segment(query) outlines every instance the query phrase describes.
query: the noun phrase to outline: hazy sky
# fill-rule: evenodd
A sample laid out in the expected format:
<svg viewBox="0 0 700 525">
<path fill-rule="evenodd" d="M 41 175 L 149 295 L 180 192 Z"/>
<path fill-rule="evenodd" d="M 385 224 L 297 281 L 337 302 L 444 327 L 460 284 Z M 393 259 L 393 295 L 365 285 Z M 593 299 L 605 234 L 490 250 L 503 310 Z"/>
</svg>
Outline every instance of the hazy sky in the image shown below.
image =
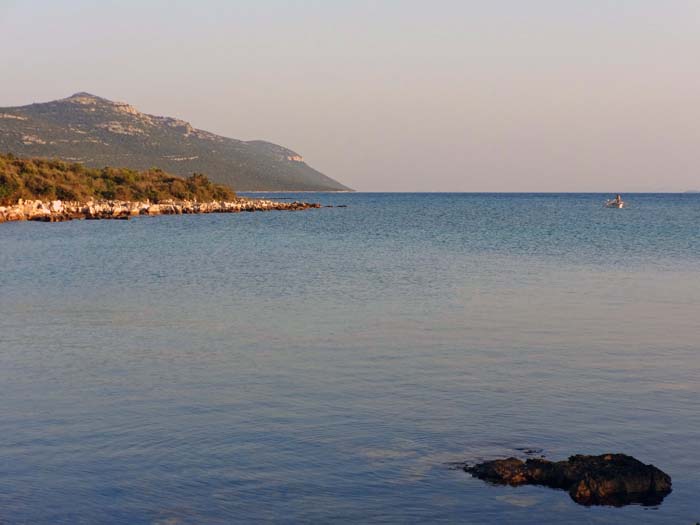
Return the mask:
<svg viewBox="0 0 700 525">
<path fill-rule="evenodd" d="M 299 151 L 312 166 L 361 191 L 669 191 L 700 188 L 700 0 L 338 0 L 58 1 L 0 0 L 0 107 L 62 98 L 80 90 L 131 103 L 144 112 L 183 118 L 200 128 L 240 139 L 267 139 Z"/>
</svg>

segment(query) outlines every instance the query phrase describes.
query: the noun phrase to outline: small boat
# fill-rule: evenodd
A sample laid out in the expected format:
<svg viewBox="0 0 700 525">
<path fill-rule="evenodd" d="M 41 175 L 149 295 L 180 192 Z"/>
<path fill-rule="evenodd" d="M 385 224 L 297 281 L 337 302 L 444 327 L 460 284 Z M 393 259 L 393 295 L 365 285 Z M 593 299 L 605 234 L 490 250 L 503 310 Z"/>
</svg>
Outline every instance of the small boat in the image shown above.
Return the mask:
<svg viewBox="0 0 700 525">
<path fill-rule="evenodd" d="M 624 201 L 608 200 L 605 204 L 606 209 L 607 208 L 616 208 L 620 209 L 624 207 Z"/>
<path fill-rule="evenodd" d="M 607 200 L 604 206 L 607 208 L 616 208 L 620 209 L 624 207 L 624 203 L 622 199 L 620 194 L 617 194 L 615 199 L 609 200 Z"/>
</svg>

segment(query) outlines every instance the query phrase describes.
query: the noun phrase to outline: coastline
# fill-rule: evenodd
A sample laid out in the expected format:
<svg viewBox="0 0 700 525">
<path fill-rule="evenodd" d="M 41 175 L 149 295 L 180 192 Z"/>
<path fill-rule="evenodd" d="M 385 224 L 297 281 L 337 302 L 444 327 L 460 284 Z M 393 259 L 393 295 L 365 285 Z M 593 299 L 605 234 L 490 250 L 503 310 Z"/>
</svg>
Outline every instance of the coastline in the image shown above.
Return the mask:
<svg viewBox="0 0 700 525">
<path fill-rule="evenodd" d="M 233 213 L 263 211 L 298 211 L 313 208 L 321 208 L 321 204 L 296 201 L 287 203 L 263 199 L 239 198 L 233 201 L 217 201 L 201 202 L 186 200 L 169 200 L 160 202 L 107 200 L 81 202 L 56 200 L 50 201 L 20 199 L 15 205 L 0 206 L 0 223 L 19 221 L 59 222 L 74 220 L 127 220 L 132 217 L 145 216 L 220 213 Z"/>
</svg>

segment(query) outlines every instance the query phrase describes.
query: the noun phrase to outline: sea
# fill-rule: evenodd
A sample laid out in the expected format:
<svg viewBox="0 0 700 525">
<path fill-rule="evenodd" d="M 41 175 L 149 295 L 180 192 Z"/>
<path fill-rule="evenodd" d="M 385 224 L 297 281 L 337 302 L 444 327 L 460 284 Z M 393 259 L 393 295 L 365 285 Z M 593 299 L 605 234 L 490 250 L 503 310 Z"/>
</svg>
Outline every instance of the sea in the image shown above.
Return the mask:
<svg viewBox="0 0 700 525">
<path fill-rule="evenodd" d="M 306 193 L 263 196 L 300 199 L 335 206 L 305 211 L 146 217 L 125 221 L 21 222 L 0 224 L 0 522 L 4 524 L 200 524 L 258 523 L 693 524 L 700 520 L 700 194 L 626 194 L 627 209 L 605 209 L 605 194 Z M 618 451 L 655 465 L 673 477 L 673 491 L 659 506 L 581 506 L 564 491 L 535 486 L 513 487 L 489 485 L 463 472 L 462 464 L 510 456 L 564 459 L 573 454 L 601 454 Z"/>
</svg>

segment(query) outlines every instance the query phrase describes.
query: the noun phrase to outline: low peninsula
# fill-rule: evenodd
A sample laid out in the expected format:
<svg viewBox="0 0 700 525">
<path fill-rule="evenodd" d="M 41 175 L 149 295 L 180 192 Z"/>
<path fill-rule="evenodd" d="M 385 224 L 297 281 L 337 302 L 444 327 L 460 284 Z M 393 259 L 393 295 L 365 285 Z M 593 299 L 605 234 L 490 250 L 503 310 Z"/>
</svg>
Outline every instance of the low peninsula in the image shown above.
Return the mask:
<svg viewBox="0 0 700 525">
<path fill-rule="evenodd" d="M 184 178 L 169 174 L 157 168 L 141 171 L 124 168 L 88 168 L 79 163 L 70 163 L 59 160 L 18 158 L 10 154 L 0 155 L 0 222 L 29 220 L 33 221 L 56 222 L 77 219 L 128 219 L 135 216 L 149 215 L 209 213 L 230 213 L 273 210 L 294 211 L 321 207 L 320 204 L 301 202 L 280 202 L 239 197 L 234 190 L 224 185 L 212 183 L 205 175 L 197 174 Z"/>
</svg>

